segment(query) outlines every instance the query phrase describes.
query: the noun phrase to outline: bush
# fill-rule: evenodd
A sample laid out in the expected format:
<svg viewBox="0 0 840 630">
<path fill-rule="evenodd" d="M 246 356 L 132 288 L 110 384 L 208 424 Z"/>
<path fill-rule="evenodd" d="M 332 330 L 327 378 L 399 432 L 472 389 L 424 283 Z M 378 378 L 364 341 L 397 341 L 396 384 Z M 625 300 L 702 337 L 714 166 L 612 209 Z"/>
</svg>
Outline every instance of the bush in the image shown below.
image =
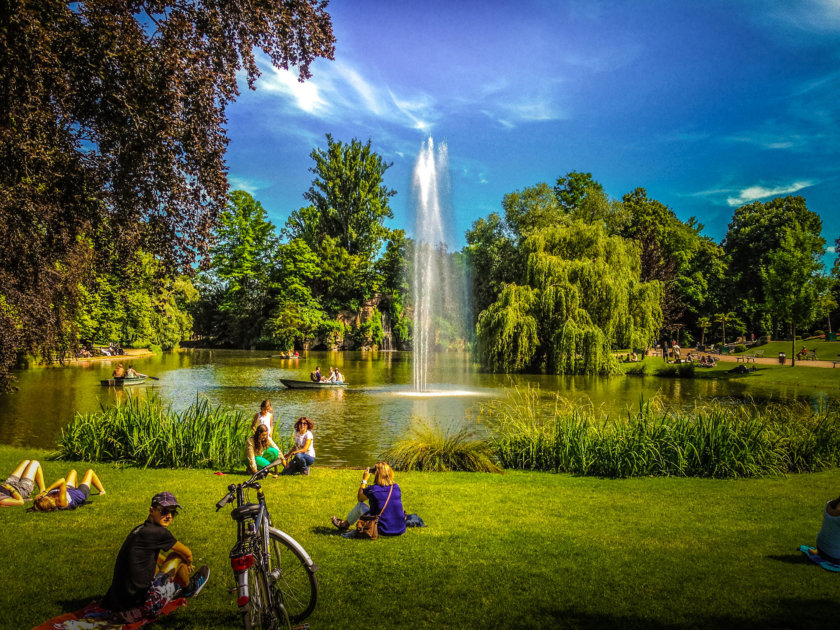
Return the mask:
<svg viewBox="0 0 840 630">
<path fill-rule="evenodd" d="M 744 344 L 738 344 L 734 346 L 734 352 L 737 353 L 741 353 L 746 352 L 747 348 Z"/>
<path fill-rule="evenodd" d="M 571 408 L 556 398 L 553 411 L 540 403 L 538 389 L 530 388 L 524 392 L 517 390 L 509 394 L 507 400 L 486 405 L 482 413 L 495 421 L 495 432 L 491 442 L 499 461 L 505 468 L 526 469 L 610 477 L 649 476 L 688 476 L 721 478 L 752 477 L 823 470 L 840 464 L 840 411 L 814 410 L 806 404 L 756 406 L 752 404 L 725 405 L 716 403 L 689 411 L 662 409 L 654 401 L 641 402 L 637 411 L 628 409 L 624 417 L 597 417 L 591 407 Z"/>
<path fill-rule="evenodd" d="M 463 428 L 454 433 L 443 428 L 437 423 L 431 424 L 416 418 L 408 436 L 399 441 L 382 455 L 382 459 L 388 461 L 394 469 L 403 471 L 420 470 L 439 472 L 457 471 L 476 472 L 502 472 L 494 460 L 492 450 L 487 441 L 474 439 L 474 434 L 469 428 Z"/>
<path fill-rule="evenodd" d="M 695 375 L 695 366 L 691 363 L 686 363 L 682 364 L 672 364 L 658 368 L 655 372 L 656 376 L 671 378 L 693 378 Z"/>
<path fill-rule="evenodd" d="M 646 374 L 647 369 L 647 365 L 642 361 L 635 363 L 631 363 L 625 370 L 625 375 L 642 376 Z"/>
<path fill-rule="evenodd" d="M 824 337 L 825 335 L 825 331 L 821 330 L 816 330 L 813 332 L 813 336 L 816 337 Z"/>
</svg>

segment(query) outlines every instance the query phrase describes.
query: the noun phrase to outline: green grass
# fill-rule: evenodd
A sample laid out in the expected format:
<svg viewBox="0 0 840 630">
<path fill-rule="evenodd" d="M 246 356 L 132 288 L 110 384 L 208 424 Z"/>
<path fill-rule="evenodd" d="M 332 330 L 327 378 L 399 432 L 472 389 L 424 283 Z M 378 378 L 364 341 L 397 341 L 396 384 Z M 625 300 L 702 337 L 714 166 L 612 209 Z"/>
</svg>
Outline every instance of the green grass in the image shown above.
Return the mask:
<svg viewBox="0 0 840 630">
<path fill-rule="evenodd" d="M 815 410 L 803 403 L 763 405 L 710 403 L 690 410 L 664 408 L 648 400 L 618 416 L 599 416 L 589 407 L 568 407 L 557 395 L 553 407 L 542 401 L 537 388 L 511 389 L 506 398 L 486 405 L 481 412 L 492 425 L 490 441 L 503 468 L 560 472 L 611 477 L 645 476 L 752 477 L 821 470 L 840 464 L 840 412 L 835 408 Z"/>
<path fill-rule="evenodd" d="M 501 468 L 495 462 L 492 450 L 487 441 L 476 438 L 473 431 L 467 426 L 457 430 L 445 427 L 435 422 L 430 423 L 416 417 L 407 436 L 401 439 L 382 455 L 382 459 L 387 460 L 395 470 L 443 472 L 459 471 L 472 472 L 501 472 Z"/>
<path fill-rule="evenodd" d="M 817 358 L 821 360 L 837 360 L 840 353 L 840 342 L 830 342 L 820 338 L 807 339 L 797 340 L 795 346 L 797 353 L 804 346 L 809 350 L 816 350 Z M 777 357 L 779 353 L 786 353 L 790 362 L 791 347 L 792 349 L 791 341 L 772 341 L 766 344 L 750 347 L 746 352 L 741 354 L 751 354 L 756 351 L 764 351 L 764 356 L 770 358 Z"/>
<path fill-rule="evenodd" d="M 330 514 L 343 514 L 354 502 L 360 471 L 315 468 L 311 477 L 286 477 L 266 482 L 268 502 L 276 521 L 304 545 L 320 568 L 321 600 L 310 622 L 313 628 L 343 629 L 361 625 L 379 628 L 688 628 L 723 627 L 744 628 L 836 628 L 838 575 L 822 571 L 799 555 L 797 545 L 814 543 L 825 500 L 837 496 L 836 472 L 736 481 L 667 478 L 615 480 L 526 472 L 504 474 L 415 472 L 398 474 L 407 510 L 420 513 L 429 526 L 398 538 L 367 542 L 341 539 L 328 524 Z M 152 626 L 160 629 L 238 628 L 228 557 L 235 531 L 227 511 L 215 513 L 212 505 L 239 476 L 216 477 L 206 470 L 147 470 L 98 463 L 97 470 L 109 493 L 72 513 L 31 514 L 16 508 L 1 511 L 7 543 L 0 571 L 4 592 L 0 628 L 20 629 L 81 606 L 107 590 L 116 553 L 129 529 L 146 517 L 150 495 L 162 489 L 172 490 L 186 508 L 171 529 L 176 536 L 194 550 L 196 562 L 209 564 L 213 574 L 204 592 L 187 606 Z M 0 470 L 9 471 L 21 458 L 45 454 L 0 446 Z M 50 480 L 67 471 L 67 463 L 44 462 Z"/>
</svg>

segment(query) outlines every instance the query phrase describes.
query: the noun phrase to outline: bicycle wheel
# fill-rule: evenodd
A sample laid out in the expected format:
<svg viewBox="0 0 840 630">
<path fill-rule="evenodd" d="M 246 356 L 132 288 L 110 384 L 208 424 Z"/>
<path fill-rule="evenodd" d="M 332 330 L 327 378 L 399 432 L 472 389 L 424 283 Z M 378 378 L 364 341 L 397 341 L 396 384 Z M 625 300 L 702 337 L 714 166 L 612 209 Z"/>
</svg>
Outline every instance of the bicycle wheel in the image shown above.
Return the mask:
<svg viewBox="0 0 840 630">
<path fill-rule="evenodd" d="M 248 571 L 248 582 L 249 602 L 247 607 L 243 614 L 243 625 L 245 630 L 267 630 L 272 627 L 272 620 L 274 615 L 268 606 L 268 598 L 265 577 L 262 571 L 254 565 Z"/>
<path fill-rule="evenodd" d="M 285 540 L 272 532 L 270 538 L 269 585 L 276 601 L 283 603 L 292 624 L 298 623 L 311 615 L 315 608 L 318 596 L 318 589 L 317 578 L 298 551 Z"/>
</svg>

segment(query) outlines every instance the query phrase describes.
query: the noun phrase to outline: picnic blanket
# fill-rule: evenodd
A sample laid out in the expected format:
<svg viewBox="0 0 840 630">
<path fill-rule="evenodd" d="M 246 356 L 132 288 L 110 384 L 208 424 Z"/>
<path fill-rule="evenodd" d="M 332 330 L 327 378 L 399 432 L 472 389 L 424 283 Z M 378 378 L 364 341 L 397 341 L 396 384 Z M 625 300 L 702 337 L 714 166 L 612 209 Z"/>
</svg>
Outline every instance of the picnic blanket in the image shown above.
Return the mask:
<svg viewBox="0 0 840 630">
<path fill-rule="evenodd" d="M 800 545 L 799 550 L 804 554 L 813 562 L 827 571 L 840 572 L 840 564 L 835 563 L 827 560 L 818 555 L 817 551 L 815 548 L 804 545 Z"/>
<path fill-rule="evenodd" d="M 111 611 L 101 608 L 99 599 L 89 604 L 76 612 L 63 614 L 35 627 L 31 630 L 135 630 L 147 624 L 154 622 L 157 618 L 147 619 L 128 624 L 117 624 L 107 621 Z M 161 611 L 158 618 L 167 615 L 188 602 L 185 598 L 178 598 L 167 603 Z"/>
</svg>

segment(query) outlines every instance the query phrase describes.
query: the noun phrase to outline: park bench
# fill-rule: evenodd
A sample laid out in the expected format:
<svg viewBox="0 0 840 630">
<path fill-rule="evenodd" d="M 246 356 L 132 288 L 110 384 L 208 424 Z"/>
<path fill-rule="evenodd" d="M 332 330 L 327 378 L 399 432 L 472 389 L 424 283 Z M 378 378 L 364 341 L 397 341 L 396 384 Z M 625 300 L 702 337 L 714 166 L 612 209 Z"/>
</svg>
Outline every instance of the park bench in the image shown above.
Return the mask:
<svg viewBox="0 0 840 630">
<path fill-rule="evenodd" d="M 807 360 L 817 360 L 816 351 L 817 350 L 808 350 L 804 358 Z"/>
<path fill-rule="evenodd" d="M 840 364 L 840 354 L 838 354 L 838 360 L 836 360 L 832 361 L 833 365 L 832 367 L 834 368 L 837 367 L 838 364 Z"/>
<path fill-rule="evenodd" d="M 762 350 L 760 351 L 755 351 L 751 353 L 747 354 L 740 355 L 736 357 L 736 362 L 742 362 L 746 363 L 750 362 L 755 363 L 755 358 L 762 358 L 764 355 L 764 351 Z"/>
</svg>

